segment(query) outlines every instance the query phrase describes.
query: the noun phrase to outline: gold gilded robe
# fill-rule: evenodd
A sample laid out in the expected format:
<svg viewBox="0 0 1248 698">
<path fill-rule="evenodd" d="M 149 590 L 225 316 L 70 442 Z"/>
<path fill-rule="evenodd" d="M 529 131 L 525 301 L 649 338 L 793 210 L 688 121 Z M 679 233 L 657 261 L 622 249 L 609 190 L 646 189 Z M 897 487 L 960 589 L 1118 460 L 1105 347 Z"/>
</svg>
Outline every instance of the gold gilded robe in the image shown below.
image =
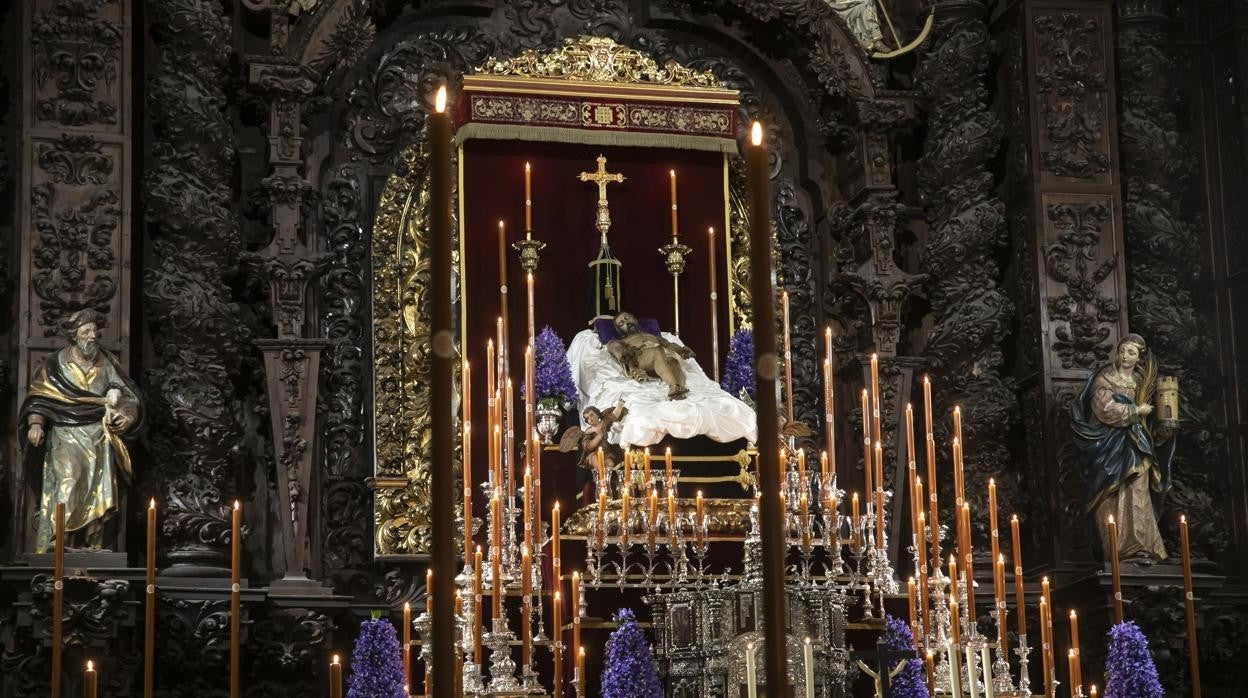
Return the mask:
<svg viewBox="0 0 1248 698">
<path fill-rule="evenodd" d="M 116 513 L 119 500 L 119 475 L 129 478 L 131 471 L 129 451 L 112 424 L 119 413 L 132 417 L 126 431 L 132 433 L 139 425 L 139 401 L 137 387 L 123 375 L 115 357 L 101 349 L 92 365 L 85 370 L 70 358 L 70 348 L 65 348 L 48 357 L 33 378 L 20 415 L 21 436 L 32 470 L 41 471 L 42 480 L 35 547 L 37 553 L 46 552 L 53 545 L 55 509 L 58 503 L 65 503 L 65 526 L 67 533 L 75 533 Z M 37 448 L 29 443 L 27 436 L 30 421 L 42 421 L 45 441 Z M 112 387 L 121 391 L 121 398 L 115 406 L 108 406 L 106 394 Z M 98 530 L 86 543 L 90 547 L 101 547 Z"/>
</svg>

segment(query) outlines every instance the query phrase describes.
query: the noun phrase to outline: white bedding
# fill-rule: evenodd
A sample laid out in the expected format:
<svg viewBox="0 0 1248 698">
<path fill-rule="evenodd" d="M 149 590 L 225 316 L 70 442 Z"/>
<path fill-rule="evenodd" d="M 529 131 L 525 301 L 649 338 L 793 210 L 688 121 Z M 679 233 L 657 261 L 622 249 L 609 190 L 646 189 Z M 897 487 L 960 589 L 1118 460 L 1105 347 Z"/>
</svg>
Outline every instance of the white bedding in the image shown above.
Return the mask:
<svg viewBox="0 0 1248 698">
<path fill-rule="evenodd" d="M 719 442 L 728 442 L 743 438 L 752 443 L 758 438 L 755 412 L 741 400 L 729 394 L 707 376 L 693 359 L 683 360 L 689 394 L 682 400 L 669 400 L 667 386 L 659 380 L 639 382 L 625 376 L 618 364 L 604 348 L 593 330 L 583 330 L 575 336 L 567 352 L 573 378 L 579 393 L 581 412 L 589 405 L 606 410 L 622 399 L 629 413 L 611 434 L 610 441 L 626 449 L 657 444 L 667 433 L 676 438 L 687 438 L 703 435 Z M 679 337 L 664 332 L 662 337 L 679 344 Z"/>
</svg>

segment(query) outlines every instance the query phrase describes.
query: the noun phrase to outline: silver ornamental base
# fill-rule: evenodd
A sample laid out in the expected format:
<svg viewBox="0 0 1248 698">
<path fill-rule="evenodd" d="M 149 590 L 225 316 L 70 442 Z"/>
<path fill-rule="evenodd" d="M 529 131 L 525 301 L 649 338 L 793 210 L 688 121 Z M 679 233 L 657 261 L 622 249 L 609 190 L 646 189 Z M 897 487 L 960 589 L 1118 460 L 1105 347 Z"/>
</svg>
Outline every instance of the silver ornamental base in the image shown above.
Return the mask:
<svg viewBox="0 0 1248 698">
<path fill-rule="evenodd" d="M 521 691 L 521 687 L 515 676 L 516 665 L 511 657 L 510 648 L 510 643 L 514 638 L 514 634 L 507 628 L 506 619 L 501 617 L 493 619 L 493 632 L 485 634 L 484 641 L 485 645 L 491 648 L 490 665 L 490 677 L 488 689 L 488 693 L 516 693 Z"/>
<path fill-rule="evenodd" d="M 1028 669 L 1029 660 L 1029 656 L 1031 649 L 1028 645 L 1027 634 L 1020 634 L 1018 645 L 1014 651 L 1020 662 L 1020 673 L 1018 691 L 1021 695 L 1030 696 L 1031 692 Z"/>
<path fill-rule="evenodd" d="M 481 667 L 471 660 L 467 660 L 463 665 L 462 671 L 463 691 L 465 695 L 474 696 L 483 694 L 485 689 L 481 673 Z"/>
</svg>

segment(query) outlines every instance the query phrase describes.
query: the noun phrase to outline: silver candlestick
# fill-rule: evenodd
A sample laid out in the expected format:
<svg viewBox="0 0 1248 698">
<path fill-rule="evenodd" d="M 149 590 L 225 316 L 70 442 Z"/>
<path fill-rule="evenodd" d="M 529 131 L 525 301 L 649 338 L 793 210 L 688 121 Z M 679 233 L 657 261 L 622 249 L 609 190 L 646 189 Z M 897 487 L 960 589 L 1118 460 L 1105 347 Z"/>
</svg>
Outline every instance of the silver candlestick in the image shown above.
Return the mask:
<svg viewBox="0 0 1248 698">
<path fill-rule="evenodd" d="M 1029 676 L 1029 656 L 1031 649 L 1028 645 L 1028 639 L 1026 634 L 1019 634 L 1018 646 L 1014 650 L 1016 656 L 1018 657 L 1020 665 L 1018 689 L 1019 693 L 1026 696 L 1031 696 L 1031 690 Z"/>
<path fill-rule="evenodd" d="M 498 693 L 514 693 L 519 691 L 521 687 L 515 676 L 516 665 L 511 656 L 510 643 L 514 638 L 514 634 L 508 629 L 505 616 L 493 618 L 493 631 L 484 635 L 484 644 L 491 648 L 489 692 Z"/>
</svg>

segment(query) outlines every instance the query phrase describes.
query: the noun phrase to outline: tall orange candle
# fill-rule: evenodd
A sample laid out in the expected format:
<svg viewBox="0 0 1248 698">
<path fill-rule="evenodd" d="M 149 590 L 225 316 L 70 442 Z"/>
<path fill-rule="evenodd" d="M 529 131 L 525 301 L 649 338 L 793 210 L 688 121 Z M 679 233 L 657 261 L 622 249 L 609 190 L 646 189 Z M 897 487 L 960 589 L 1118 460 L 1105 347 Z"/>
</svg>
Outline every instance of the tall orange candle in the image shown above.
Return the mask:
<svg viewBox="0 0 1248 698">
<path fill-rule="evenodd" d="M 1072 648 L 1068 650 L 1068 672 L 1071 683 L 1071 694 L 1072 698 L 1077 698 L 1081 689 L 1077 680 L 1079 669 L 1078 654 L 1076 650 Z"/>
<path fill-rule="evenodd" d="M 988 484 L 990 527 L 991 561 L 997 560 L 999 553 L 998 510 L 997 507 L 997 490 L 994 478 L 990 478 Z"/>
<path fill-rule="evenodd" d="M 864 492 L 868 500 L 869 507 L 872 500 L 874 491 L 873 482 L 873 474 L 872 449 L 869 393 L 865 388 L 861 393 L 861 406 L 863 417 L 862 431 L 863 445 L 863 466 L 865 482 Z"/>
<path fill-rule="evenodd" d="M 1109 515 L 1107 521 L 1107 537 L 1110 550 L 1112 591 L 1114 604 L 1115 623 L 1121 623 L 1124 617 L 1122 599 L 1118 550 L 1118 535 L 1117 526 L 1113 515 Z"/>
<path fill-rule="evenodd" d="M 665 448 L 665 472 L 667 484 L 669 491 L 674 491 L 676 484 L 673 472 L 672 453 L 670 446 Z"/>
<path fill-rule="evenodd" d="M 586 684 L 585 661 L 586 656 L 584 647 L 578 645 L 576 664 L 577 684 L 578 682 L 577 693 L 578 696 L 586 696 Z"/>
<path fill-rule="evenodd" d="M 526 161 L 524 171 L 524 185 L 525 207 L 525 226 L 526 240 L 531 239 L 532 225 L 532 206 L 531 183 L 531 164 Z"/>
<path fill-rule="evenodd" d="M 791 424 L 794 420 L 793 381 L 792 374 L 792 352 L 789 296 L 787 290 L 783 290 L 781 296 L 782 312 L 784 365 L 785 369 L 785 376 L 784 391 L 785 395 L 787 423 Z"/>
<path fill-rule="evenodd" d="M 411 641 L 410 637 L 411 627 L 411 607 L 409 602 L 405 602 L 403 606 L 401 632 L 403 653 L 402 657 L 403 665 L 403 675 L 405 683 L 410 682 L 411 678 L 411 664 L 410 651 Z"/>
<path fill-rule="evenodd" d="M 650 452 L 648 446 L 642 450 L 643 472 L 643 488 L 648 489 L 652 488 L 652 465 Z"/>
<path fill-rule="evenodd" d="M 832 334 L 831 327 L 826 327 L 824 335 L 824 355 L 823 370 L 824 392 L 824 409 L 825 451 L 828 458 L 835 463 L 835 448 L 834 383 L 832 345 Z"/>
<path fill-rule="evenodd" d="M 872 416 L 872 428 L 871 437 L 873 441 L 878 442 L 882 441 L 880 420 L 881 418 L 881 408 L 880 404 L 881 396 L 879 377 L 879 358 L 877 353 L 872 353 L 870 358 L 871 392 L 870 396 Z M 882 487 L 882 482 L 877 484 Z"/>
<path fill-rule="evenodd" d="M 1004 652 L 1007 645 L 1008 633 L 1008 627 L 1005 621 L 1006 615 L 1005 568 L 1005 560 L 1003 555 L 998 555 L 994 571 L 994 578 L 995 598 L 997 610 L 998 642 Z"/>
<path fill-rule="evenodd" d="M 552 563 L 556 572 L 555 579 L 557 585 L 560 581 L 557 573 L 561 564 L 561 510 L 559 502 L 556 501 L 552 508 L 551 531 L 551 551 Z"/>
<path fill-rule="evenodd" d="M 964 560 L 964 572 L 967 596 L 968 616 L 972 624 L 976 623 L 977 613 L 976 608 L 972 548 L 970 541 L 970 514 L 969 503 L 963 501 L 962 508 L 963 525 L 966 532 L 966 554 Z"/>
<path fill-rule="evenodd" d="M 532 573 L 531 558 L 528 546 L 521 543 L 521 558 L 522 616 L 521 620 L 522 638 L 522 667 L 528 667 L 531 663 L 532 635 L 531 616 L 532 593 L 531 582 Z"/>
<path fill-rule="evenodd" d="M 505 385 L 504 407 L 505 411 L 505 428 L 503 436 L 503 452 L 506 460 L 507 472 L 508 498 L 513 500 L 517 483 L 516 460 L 514 452 L 514 395 L 512 379 L 508 378 L 504 381 Z"/>
<path fill-rule="evenodd" d="M 474 577 L 473 581 L 474 607 L 473 615 L 474 619 L 473 640 L 474 655 L 473 662 L 480 666 L 482 659 L 483 623 L 484 612 L 482 586 L 482 548 L 477 545 L 473 557 L 473 569 Z"/>
<path fill-rule="evenodd" d="M 657 507 L 657 489 L 652 488 L 649 495 L 647 523 L 647 544 L 649 549 L 653 550 L 655 546 L 655 540 L 658 508 Z"/>
<path fill-rule="evenodd" d="M 1192 697 L 1201 698 L 1201 688 L 1199 666 L 1199 658 L 1194 607 L 1194 596 L 1192 580 L 1188 524 L 1185 515 L 1181 515 L 1179 523 L 1184 584 L 1185 611 L 1187 624 Z"/>
<path fill-rule="evenodd" d="M 802 534 L 802 546 L 804 550 L 809 550 L 811 543 L 811 529 L 809 517 L 809 503 L 807 493 L 803 491 L 799 497 L 799 503 L 800 523 Z"/>
<path fill-rule="evenodd" d="M 462 463 L 463 485 L 463 500 L 462 504 L 463 518 L 464 557 L 465 563 L 471 559 L 472 543 L 473 539 L 472 532 L 472 476 L 471 453 L 471 425 L 470 421 L 464 421 L 462 429 L 462 444 L 463 458 Z"/>
<path fill-rule="evenodd" d="M 673 238 L 677 238 L 679 233 L 678 222 L 677 180 L 677 174 L 674 169 L 669 171 L 670 177 L 670 193 L 671 219 L 670 223 L 671 227 L 671 234 Z"/>
<path fill-rule="evenodd" d="M 574 571 L 572 575 L 571 586 L 571 593 L 569 599 L 569 612 L 572 623 L 573 647 L 580 647 L 581 631 L 580 608 L 581 591 L 580 590 L 580 577 L 579 572 Z"/>
<path fill-rule="evenodd" d="M 553 697 L 558 698 L 563 698 L 562 686 L 563 682 L 563 661 L 562 640 L 563 635 L 562 620 L 562 599 L 560 590 L 555 590 L 552 600 L 553 658 Z"/>
<path fill-rule="evenodd" d="M 1042 596 L 1039 601 L 1039 620 L 1041 628 L 1041 653 L 1043 672 L 1043 679 L 1046 698 L 1053 696 L 1053 675 L 1054 671 L 1049 630 L 1049 607 L 1046 599 Z"/>
<path fill-rule="evenodd" d="M 94 667 L 94 662 L 91 660 L 87 660 L 84 674 L 84 694 L 85 698 L 97 698 L 98 692 L 98 673 Z"/>
<path fill-rule="evenodd" d="M 669 489 L 667 495 L 668 523 L 668 531 L 670 552 L 674 555 L 676 550 L 677 540 L 676 532 L 677 530 L 677 522 L 675 504 L 675 500 L 673 492 Z"/>
<path fill-rule="evenodd" d="M 433 603 L 432 585 L 433 581 L 433 568 L 427 568 L 426 573 L 426 614 L 432 619 Z"/>
<path fill-rule="evenodd" d="M 954 645 L 956 646 L 960 644 L 959 604 L 955 596 L 951 596 L 948 603 L 951 622 L 950 621 L 951 638 Z"/>
<path fill-rule="evenodd" d="M 334 654 L 330 664 L 329 678 L 330 698 L 342 698 L 342 666 L 339 654 Z"/>
<path fill-rule="evenodd" d="M 853 492 L 851 499 L 851 543 L 854 550 L 860 549 L 861 545 L 861 537 L 860 539 L 862 525 L 859 502 L 859 496 L 857 492 Z"/>
<path fill-rule="evenodd" d="M 1073 656 L 1073 660 L 1072 667 L 1074 671 L 1071 676 L 1072 690 L 1077 689 L 1082 686 L 1081 663 L 1079 641 L 1078 619 L 1076 611 L 1072 609 L 1069 614 L 1070 632 L 1070 639 L 1071 645 L 1070 652 Z"/>
<path fill-rule="evenodd" d="M 799 448 L 797 453 L 798 479 L 800 489 L 799 492 L 806 491 L 809 489 L 809 482 L 806 476 L 806 460 L 804 448 Z"/>
<path fill-rule="evenodd" d="M 931 393 L 931 382 L 929 376 L 924 376 L 923 381 L 925 432 L 925 451 L 927 467 L 927 480 L 929 484 L 929 513 L 928 520 L 931 533 L 931 563 L 935 574 L 939 575 L 941 556 L 940 544 L 936 471 L 936 453 L 933 429 L 933 413 Z"/>
<path fill-rule="evenodd" d="M 151 698 L 154 690 L 154 661 L 155 655 L 154 646 L 156 597 L 155 577 L 156 509 L 154 499 L 150 499 L 148 511 L 147 509 L 146 530 L 145 618 L 144 627 L 144 698 Z"/>
<path fill-rule="evenodd" d="M 597 501 L 597 529 L 596 533 L 597 539 L 597 545 L 600 550 L 604 546 L 606 527 L 606 508 L 607 504 L 605 490 L 599 490 Z"/>
<path fill-rule="evenodd" d="M 51 680 L 52 696 L 57 698 L 61 697 L 63 643 L 62 639 L 64 555 L 65 547 L 65 502 L 58 502 L 55 507 L 54 514 L 53 603 L 51 637 L 51 655 L 52 673 Z"/>
<path fill-rule="evenodd" d="M 884 548 L 884 525 L 885 513 L 884 502 L 883 457 L 882 444 L 877 440 L 874 446 L 874 466 L 876 470 L 875 509 L 876 547 L 881 550 Z"/>
<path fill-rule="evenodd" d="M 531 539 L 532 531 L 532 511 L 531 507 L 532 483 L 532 472 L 530 467 L 526 465 L 524 472 L 524 481 L 523 479 L 524 490 L 522 498 L 523 544 L 528 545 Z"/>
<path fill-rule="evenodd" d="M 715 231 L 714 227 L 709 227 L 708 232 L 709 308 L 709 314 L 711 321 L 711 336 L 712 346 L 711 355 L 713 370 L 713 377 L 716 383 L 720 383 L 718 318 L 718 302 L 717 283 L 718 271 L 716 265 L 716 250 Z"/>
<path fill-rule="evenodd" d="M 233 502 L 231 537 L 231 585 L 230 608 L 230 692 L 231 698 L 236 698 L 240 695 L 239 684 L 241 674 L 240 669 L 241 650 L 240 645 L 240 616 L 241 612 L 240 593 L 241 569 L 241 510 L 239 500 Z"/>
<path fill-rule="evenodd" d="M 925 637 L 929 635 L 931 625 L 928 577 L 928 566 L 920 543 L 919 555 L 923 559 L 919 567 L 919 597 L 921 608 L 921 615 L 923 627 L 923 633 Z M 925 529 L 925 512 L 919 511 L 918 518 L 920 532 Z"/>
<path fill-rule="evenodd" d="M 491 553 L 492 589 L 492 613 L 491 618 L 500 618 L 502 613 L 502 604 L 504 587 L 501 570 L 502 542 L 501 489 L 496 489 L 491 500 L 491 510 L 494 523 L 494 539 Z"/>
<path fill-rule="evenodd" d="M 1021 547 L 1018 515 L 1011 515 L 1012 544 L 1013 550 L 1014 580 L 1017 615 L 1017 632 L 1021 637 L 1027 634 L 1023 572 L 1021 561 Z"/>
</svg>

